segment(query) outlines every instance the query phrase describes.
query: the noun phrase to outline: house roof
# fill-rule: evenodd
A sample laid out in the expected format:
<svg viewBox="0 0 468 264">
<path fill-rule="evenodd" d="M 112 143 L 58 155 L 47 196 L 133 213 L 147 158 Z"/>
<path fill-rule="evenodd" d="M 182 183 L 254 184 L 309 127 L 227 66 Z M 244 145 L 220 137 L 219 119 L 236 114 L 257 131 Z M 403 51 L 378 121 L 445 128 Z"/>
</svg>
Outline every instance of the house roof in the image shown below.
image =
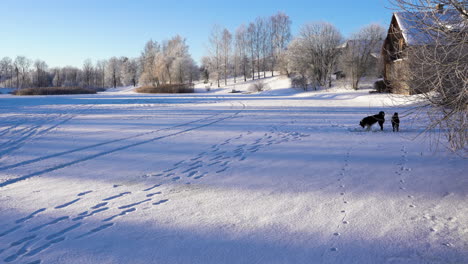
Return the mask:
<svg viewBox="0 0 468 264">
<path fill-rule="evenodd" d="M 430 12 L 397 12 L 393 14 L 399 25 L 406 42 L 409 45 L 425 45 L 433 43 L 438 37 L 439 32 L 443 31 L 446 32 L 458 30 L 465 30 L 466 26 L 466 22 L 456 10 L 448 9 L 440 13 L 436 11 Z"/>
</svg>

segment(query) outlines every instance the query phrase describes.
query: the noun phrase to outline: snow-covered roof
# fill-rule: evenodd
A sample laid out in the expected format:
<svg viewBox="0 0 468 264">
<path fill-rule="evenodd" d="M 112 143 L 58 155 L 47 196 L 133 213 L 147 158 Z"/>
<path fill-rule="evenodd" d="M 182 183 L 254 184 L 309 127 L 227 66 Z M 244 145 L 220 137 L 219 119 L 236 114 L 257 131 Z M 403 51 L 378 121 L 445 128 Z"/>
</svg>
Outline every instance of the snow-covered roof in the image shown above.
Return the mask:
<svg viewBox="0 0 468 264">
<path fill-rule="evenodd" d="M 456 30 L 460 30 L 464 28 L 466 23 L 457 11 L 448 9 L 443 12 L 396 12 L 394 15 L 402 31 L 403 36 L 408 45 L 425 45 L 433 43 L 437 36 L 437 32 L 441 32 L 434 29 L 442 29 L 445 31 Z"/>
<path fill-rule="evenodd" d="M 371 43 L 370 42 L 372 41 L 368 40 L 352 39 L 346 41 L 341 45 L 338 47 L 341 49 L 346 49 L 352 46 L 362 51 L 363 49 L 368 47 Z M 370 53 L 372 57 L 378 58 L 380 57 L 381 49 L 384 42 L 384 40 L 379 40 L 372 44 L 373 45 L 372 49 Z"/>
</svg>

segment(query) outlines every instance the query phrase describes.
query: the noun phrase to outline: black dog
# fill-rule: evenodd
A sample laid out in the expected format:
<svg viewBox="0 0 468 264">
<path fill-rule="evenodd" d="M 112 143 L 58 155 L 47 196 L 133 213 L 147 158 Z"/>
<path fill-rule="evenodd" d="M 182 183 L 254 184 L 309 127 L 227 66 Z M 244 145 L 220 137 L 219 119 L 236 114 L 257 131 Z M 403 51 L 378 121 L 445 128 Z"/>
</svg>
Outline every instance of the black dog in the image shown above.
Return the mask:
<svg viewBox="0 0 468 264">
<path fill-rule="evenodd" d="M 394 115 L 392 117 L 391 121 L 393 129 L 393 132 L 399 132 L 399 128 L 400 120 L 399 118 L 398 113 L 394 113 Z"/>
<path fill-rule="evenodd" d="M 360 125 L 362 128 L 367 127 L 368 130 L 370 130 L 371 126 L 378 122 L 380 126 L 382 131 L 383 131 L 383 125 L 385 121 L 385 114 L 382 110 L 379 114 L 371 116 L 365 117 L 365 118 L 361 120 Z"/>
</svg>

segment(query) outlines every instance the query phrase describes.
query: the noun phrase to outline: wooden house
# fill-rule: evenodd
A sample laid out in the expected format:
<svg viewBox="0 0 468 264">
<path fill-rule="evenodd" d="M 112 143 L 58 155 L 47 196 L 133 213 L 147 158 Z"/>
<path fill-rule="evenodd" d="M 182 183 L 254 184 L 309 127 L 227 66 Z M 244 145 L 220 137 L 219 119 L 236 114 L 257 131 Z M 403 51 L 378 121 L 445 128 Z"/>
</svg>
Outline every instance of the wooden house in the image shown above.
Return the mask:
<svg viewBox="0 0 468 264">
<path fill-rule="evenodd" d="M 437 5 L 433 11 L 421 12 L 397 12 L 393 14 L 387 36 L 383 43 L 382 50 L 383 76 L 386 83 L 392 93 L 405 94 L 415 94 L 425 92 L 420 88 L 417 90 L 411 87 L 409 74 L 411 63 L 408 53 L 409 48 L 415 49 L 429 45 L 433 45 L 437 40 L 437 45 L 441 44 L 439 30 L 442 26 L 445 30 L 458 30 L 466 25 L 460 23 L 460 15 L 452 10 L 444 10 L 443 5 Z"/>
</svg>

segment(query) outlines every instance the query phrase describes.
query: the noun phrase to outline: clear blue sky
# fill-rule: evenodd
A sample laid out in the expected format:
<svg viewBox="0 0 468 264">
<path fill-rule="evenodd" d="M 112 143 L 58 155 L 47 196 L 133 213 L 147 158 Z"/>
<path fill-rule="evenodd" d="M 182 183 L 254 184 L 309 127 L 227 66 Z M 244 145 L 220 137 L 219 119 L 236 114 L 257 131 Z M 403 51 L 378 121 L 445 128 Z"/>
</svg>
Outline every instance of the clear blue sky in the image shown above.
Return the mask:
<svg viewBox="0 0 468 264">
<path fill-rule="evenodd" d="M 159 41 L 167 39 L 176 34 L 180 34 L 187 39 L 193 58 L 198 61 L 206 51 L 207 39 L 214 23 L 233 30 L 242 23 L 253 21 L 258 16 L 269 16 L 281 10 L 291 17 L 293 24 L 293 33 L 297 33 L 301 25 L 308 22 L 325 21 L 333 23 L 346 36 L 368 23 L 379 23 L 387 27 L 391 17 L 390 5 L 387 0 L 326 0 L 322 1 L 310 0 L 234 0 L 228 1 L 202 0 L 196 1 L 186 0 L 21 0 L 0 0 L 0 57 L 8 56 L 13 58 L 18 55 L 23 55 L 33 59 L 39 58 L 46 61 L 49 66 L 81 66 L 86 57 L 93 60 L 106 59 L 112 56 L 122 56 L 135 57 L 139 55 L 146 41 L 150 39 Z"/>
</svg>

